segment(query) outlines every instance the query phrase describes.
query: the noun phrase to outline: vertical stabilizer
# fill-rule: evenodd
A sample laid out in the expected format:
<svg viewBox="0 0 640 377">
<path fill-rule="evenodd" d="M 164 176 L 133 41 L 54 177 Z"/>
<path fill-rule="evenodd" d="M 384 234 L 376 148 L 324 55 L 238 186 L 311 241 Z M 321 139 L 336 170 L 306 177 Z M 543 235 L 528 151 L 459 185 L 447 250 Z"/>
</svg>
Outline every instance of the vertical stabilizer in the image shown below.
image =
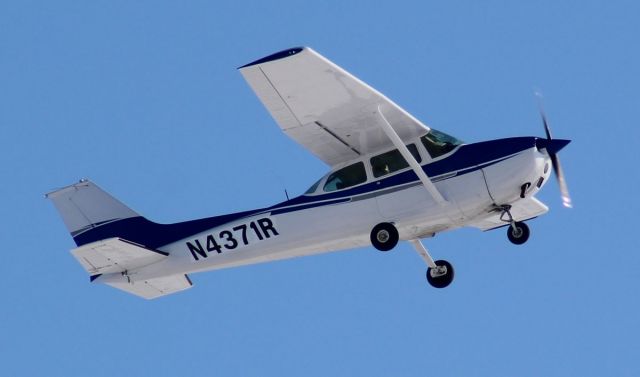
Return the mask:
<svg viewBox="0 0 640 377">
<path fill-rule="evenodd" d="M 74 237 L 86 231 L 107 223 L 123 219 L 141 216 L 135 212 L 90 181 L 84 179 L 77 183 L 46 194 L 46 197 L 51 200 L 59 212 L 67 228 L 73 237 Z"/>
</svg>

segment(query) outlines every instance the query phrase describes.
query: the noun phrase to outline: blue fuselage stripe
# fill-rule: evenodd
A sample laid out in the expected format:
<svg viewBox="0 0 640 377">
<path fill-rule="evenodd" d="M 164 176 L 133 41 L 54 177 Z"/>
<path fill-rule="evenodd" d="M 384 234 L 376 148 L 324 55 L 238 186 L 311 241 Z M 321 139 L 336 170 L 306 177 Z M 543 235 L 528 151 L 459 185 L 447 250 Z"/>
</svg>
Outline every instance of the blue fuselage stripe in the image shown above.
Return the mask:
<svg viewBox="0 0 640 377">
<path fill-rule="evenodd" d="M 153 249 L 191 236 L 236 220 L 262 213 L 269 213 L 276 215 L 330 205 L 345 203 L 362 195 L 375 196 L 377 192 L 387 191 L 391 188 L 405 185 L 410 188 L 410 183 L 418 180 L 417 175 L 411 169 L 401 173 L 348 189 L 334 192 L 315 195 L 303 195 L 270 207 L 172 224 L 158 224 L 150 221 L 143 217 L 135 217 L 106 223 L 75 236 L 74 240 L 78 246 L 107 238 L 118 237 L 140 244 Z M 463 145 L 447 157 L 423 166 L 425 173 L 436 182 L 440 179 L 448 179 L 473 172 L 504 160 L 518 153 L 536 146 L 536 137 L 516 137 Z"/>
</svg>

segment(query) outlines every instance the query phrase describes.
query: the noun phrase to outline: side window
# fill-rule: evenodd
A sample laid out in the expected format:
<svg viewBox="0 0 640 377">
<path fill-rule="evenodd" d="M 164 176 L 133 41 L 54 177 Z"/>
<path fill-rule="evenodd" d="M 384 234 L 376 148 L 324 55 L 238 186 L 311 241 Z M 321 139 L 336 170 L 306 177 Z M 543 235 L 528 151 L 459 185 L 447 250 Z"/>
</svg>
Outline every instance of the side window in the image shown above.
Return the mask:
<svg viewBox="0 0 640 377">
<path fill-rule="evenodd" d="M 408 167 L 409 165 L 406 160 L 402 157 L 401 153 L 397 149 L 372 157 L 370 160 L 374 177 L 380 177 L 391 173 Z M 418 162 L 421 162 L 421 158 L 415 144 L 409 144 L 407 147 L 411 153 Z"/>
<path fill-rule="evenodd" d="M 364 183 L 367 179 L 365 168 L 363 162 L 359 162 L 341 169 L 333 173 L 328 177 L 324 187 L 324 192 L 329 192 L 339 190 L 359 184 Z"/>
</svg>

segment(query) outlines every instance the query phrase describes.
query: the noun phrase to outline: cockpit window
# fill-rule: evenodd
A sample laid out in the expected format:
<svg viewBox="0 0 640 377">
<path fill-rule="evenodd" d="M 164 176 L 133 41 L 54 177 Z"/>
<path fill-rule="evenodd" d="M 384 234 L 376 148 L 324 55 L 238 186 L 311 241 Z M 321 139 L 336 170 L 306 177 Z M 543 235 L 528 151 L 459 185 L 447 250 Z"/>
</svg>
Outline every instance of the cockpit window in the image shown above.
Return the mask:
<svg viewBox="0 0 640 377">
<path fill-rule="evenodd" d="M 343 168 L 329 175 L 324 186 L 324 191 L 329 192 L 339 190 L 365 182 L 367 179 L 365 168 L 363 162 L 359 162 Z"/>
<path fill-rule="evenodd" d="M 421 140 L 423 144 L 429 153 L 432 158 L 436 158 L 449 152 L 457 147 L 457 146 L 462 144 L 463 142 L 451 136 L 437 130 L 431 129 L 428 134 L 422 137 Z"/>
<path fill-rule="evenodd" d="M 391 173 L 408 167 L 409 165 L 398 150 L 397 149 L 372 157 L 370 160 L 374 177 L 380 177 Z M 415 144 L 409 144 L 407 147 L 411 153 L 418 162 L 421 162 L 421 158 Z"/>
<path fill-rule="evenodd" d="M 322 180 L 322 177 L 321 179 L 315 182 L 305 193 L 306 194 L 310 194 L 314 193 L 317 189 L 317 188 Z"/>
</svg>

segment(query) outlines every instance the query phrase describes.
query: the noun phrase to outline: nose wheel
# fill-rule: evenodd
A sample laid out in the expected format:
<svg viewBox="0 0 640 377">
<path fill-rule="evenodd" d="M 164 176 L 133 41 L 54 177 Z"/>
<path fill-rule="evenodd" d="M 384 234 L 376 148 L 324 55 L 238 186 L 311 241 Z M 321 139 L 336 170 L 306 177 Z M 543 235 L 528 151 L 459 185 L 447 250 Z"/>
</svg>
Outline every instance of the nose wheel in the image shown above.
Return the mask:
<svg viewBox="0 0 640 377">
<path fill-rule="evenodd" d="M 515 222 L 508 227 L 507 235 L 510 242 L 514 244 L 519 245 L 523 244 L 529 239 L 530 233 L 529 227 L 523 222 Z"/>
<path fill-rule="evenodd" d="M 434 261 L 425 247 L 420 240 L 415 239 L 410 241 L 418 253 L 426 263 L 428 267 L 426 274 L 426 277 L 429 284 L 435 288 L 444 288 L 450 285 L 454 277 L 454 270 L 452 265 L 448 262 L 444 260 L 440 260 Z"/>
<path fill-rule="evenodd" d="M 511 207 L 510 205 L 505 205 L 497 208 L 502 211 L 500 218 L 503 221 L 509 223 L 509 226 L 507 231 L 507 235 L 510 242 L 516 245 L 522 245 L 528 240 L 530 235 L 530 231 L 528 225 L 523 222 L 519 222 L 515 221 L 510 211 Z"/>
</svg>

